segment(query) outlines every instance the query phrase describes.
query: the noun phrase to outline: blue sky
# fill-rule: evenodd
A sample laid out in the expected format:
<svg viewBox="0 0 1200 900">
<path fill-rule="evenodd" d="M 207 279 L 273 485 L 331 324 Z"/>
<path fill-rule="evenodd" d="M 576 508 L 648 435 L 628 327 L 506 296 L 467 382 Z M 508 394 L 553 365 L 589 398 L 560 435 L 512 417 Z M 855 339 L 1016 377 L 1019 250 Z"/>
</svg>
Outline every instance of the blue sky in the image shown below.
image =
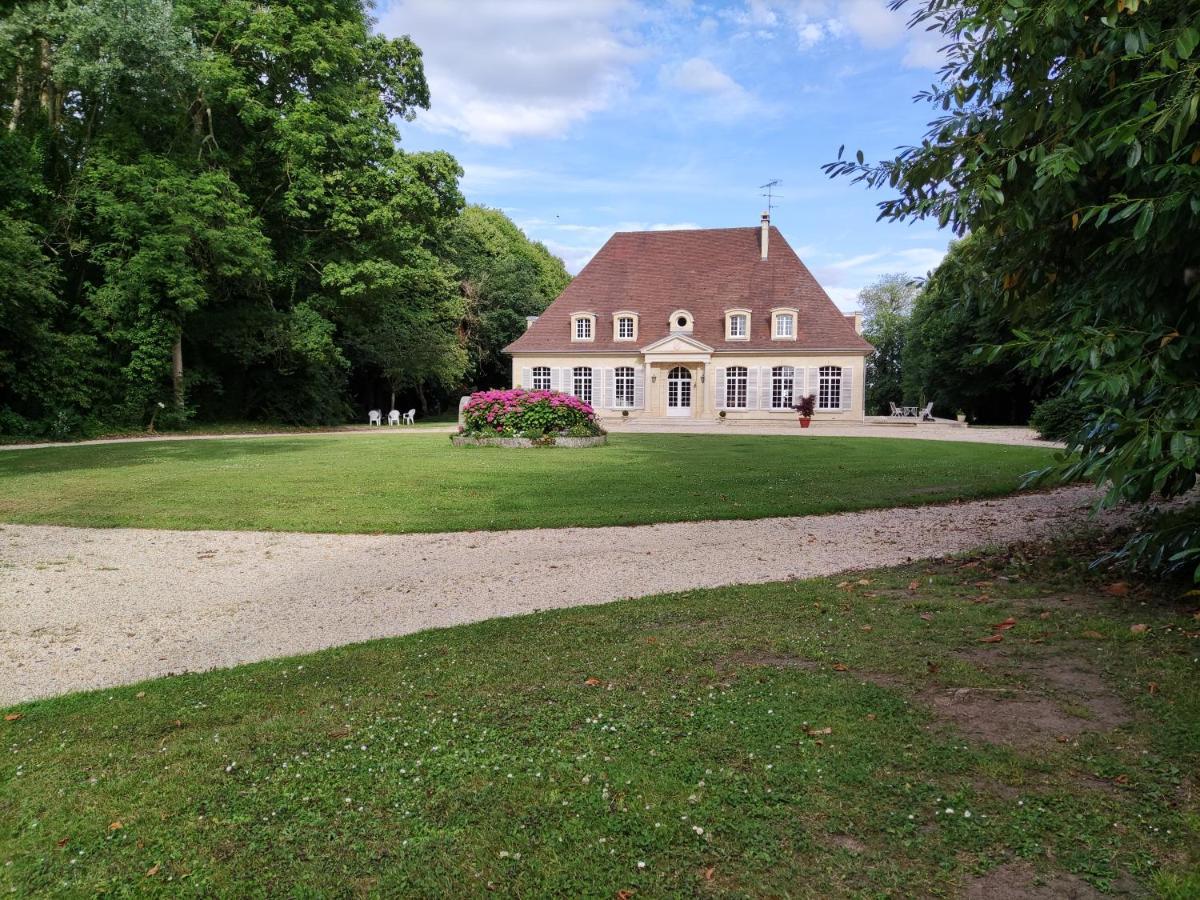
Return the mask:
<svg viewBox="0 0 1200 900">
<path fill-rule="evenodd" d="M 433 105 L 412 123 L 400 123 L 406 149 L 448 149 L 466 169 L 462 187 L 469 201 L 499 207 L 577 272 L 615 230 L 756 225 L 765 203 L 758 185 L 781 178 L 773 220 L 840 307 L 852 310 L 858 290 L 885 272 L 923 275 L 941 259 L 950 236 L 933 225 L 876 223 L 878 193 L 825 177 L 818 166 L 834 158 L 841 143 L 876 159 L 902 144 L 919 141 L 932 110 L 912 102 L 912 95 L 931 84 L 939 63 L 936 38 L 905 29 L 905 14 L 888 10 L 885 0 L 644 0 L 377 0 L 378 29 L 390 35 L 410 34 L 424 52 Z"/>
</svg>

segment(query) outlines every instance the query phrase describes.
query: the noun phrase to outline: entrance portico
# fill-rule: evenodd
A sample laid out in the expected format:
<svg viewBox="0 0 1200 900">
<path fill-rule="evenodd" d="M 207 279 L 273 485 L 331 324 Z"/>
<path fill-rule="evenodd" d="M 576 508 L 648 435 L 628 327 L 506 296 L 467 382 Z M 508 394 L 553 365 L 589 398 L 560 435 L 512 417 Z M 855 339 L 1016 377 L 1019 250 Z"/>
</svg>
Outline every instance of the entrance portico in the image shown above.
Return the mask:
<svg viewBox="0 0 1200 900">
<path fill-rule="evenodd" d="M 685 334 L 675 333 L 642 348 L 647 388 L 647 405 L 649 415 L 686 418 L 700 416 L 711 406 L 706 389 L 713 348 Z"/>
</svg>

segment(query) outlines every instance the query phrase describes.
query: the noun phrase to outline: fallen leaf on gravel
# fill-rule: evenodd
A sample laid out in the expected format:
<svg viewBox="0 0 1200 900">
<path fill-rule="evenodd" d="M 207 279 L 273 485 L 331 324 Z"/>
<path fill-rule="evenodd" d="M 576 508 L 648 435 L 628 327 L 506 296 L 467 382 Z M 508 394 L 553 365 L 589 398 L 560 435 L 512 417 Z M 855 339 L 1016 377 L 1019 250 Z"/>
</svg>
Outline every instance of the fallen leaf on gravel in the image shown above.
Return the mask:
<svg viewBox="0 0 1200 900">
<path fill-rule="evenodd" d="M 1123 596 L 1129 593 L 1129 585 L 1123 581 L 1118 581 L 1104 587 L 1104 592 L 1114 596 Z"/>
<path fill-rule="evenodd" d="M 25 715 L 22 713 L 11 713 L 5 715 L 5 721 L 10 722 L 16 721 L 22 719 Z"/>
<path fill-rule="evenodd" d="M 1092 630 L 1083 631 L 1081 637 L 1089 639 L 1104 639 L 1104 635 L 1099 632 Z"/>
<path fill-rule="evenodd" d="M 616 896 L 617 900 L 630 900 L 634 895 L 634 890 L 622 889 L 616 892 Z"/>
<path fill-rule="evenodd" d="M 1061 735 L 1056 738 L 1057 742 L 1062 743 L 1066 743 L 1070 740 L 1069 736 Z"/>
<path fill-rule="evenodd" d="M 825 728 L 814 729 L 810 729 L 806 732 L 809 736 L 832 735 L 832 727 L 823 727 Z"/>
<path fill-rule="evenodd" d="M 147 870 L 146 875 L 150 877 L 156 876 L 160 869 L 160 864 L 156 863 Z"/>
<path fill-rule="evenodd" d="M 839 662 L 840 663 L 835 663 L 832 667 L 834 671 L 845 672 L 843 671 L 848 671 L 848 666 L 844 664 Z"/>
<path fill-rule="evenodd" d="M 111 832 L 122 829 L 124 825 L 119 821 L 113 821 L 109 826 L 108 830 Z"/>
<path fill-rule="evenodd" d="M 69 841 L 69 837 L 65 837 L 55 842 L 57 847 L 62 848 L 66 846 Z"/>
<path fill-rule="evenodd" d="M 1159 690 L 1159 686 L 1157 682 L 1150 682 L 1148 686 L 1148 690 L 1151 695 L 1157 694 Z"/>
<path fill-rule="evenodd" d="M 1127 785 L 1129 782 L 1129 778 L 1127 774 L 1122 774 L 1117 776 L 1113 778 L 1114 783 L 1121 785 Z"/>
<path fill-rule="evenodd" d="M 1136 634 L 1142 634 L 1147 632 L 1149 628 L 1145 623 L 1138 623 L 1130 626 L 1131 633 Z"/>
<path fill-rule="evenodd" d="M 932 621 L 934 617 L 932 613 L 928 612 L 924 612 L 920 614 L 920 618 L 925 621 Z"/>
<path fill-rule="evenodd" d="M 1009 629 L 1013 627 L 1017 624 L 1017 620 L 1010 616 L 1003 621 L 992 626 L 994 630 L 1001 631 Z"/>
<path fill-rule="evenodd" d="M 707 867 L 704 871 L 704 877 L 706 881 L 712 881 L 714 876 L 715 868 L 713 867 Z"/>
<path fill-rule="evenodd" d="M 1003 641 L 1003 634 L 997 633 L 985 637 L 977 638 L 978 642 L 993 643 L 997 643 Z"/>
<path fill-rule="evenodd" d="M 590 677 L 585 680 L 584 684 L 588 686 L 598 686 L 602 684 L 601 680 L 595 677 Z"/>
</svg>

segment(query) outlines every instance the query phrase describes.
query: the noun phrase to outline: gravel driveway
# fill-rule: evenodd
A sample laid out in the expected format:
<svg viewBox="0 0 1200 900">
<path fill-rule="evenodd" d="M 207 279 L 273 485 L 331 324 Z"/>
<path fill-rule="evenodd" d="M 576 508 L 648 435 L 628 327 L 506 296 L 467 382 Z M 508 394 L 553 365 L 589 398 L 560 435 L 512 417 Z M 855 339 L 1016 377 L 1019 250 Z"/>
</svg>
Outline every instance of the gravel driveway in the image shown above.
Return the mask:
<svg viewBox="0 0 1200 900">
<path fill-rule="evenodd" d="M 483 619 L 685 589 L 813 576 L 943 555 L 980 546 L 1056 535 L 1086 522 L 1094 489 L 1075 487 L 990 501 L 807 517 L 615 527 L 387 536 L 0 526 L 0 705 L 81 689 L 100 688 L 167 674 L 208 669 Z M 1106 513 L 1108 524 L 1125 518 L 1127 512 Z"/>
</svg>

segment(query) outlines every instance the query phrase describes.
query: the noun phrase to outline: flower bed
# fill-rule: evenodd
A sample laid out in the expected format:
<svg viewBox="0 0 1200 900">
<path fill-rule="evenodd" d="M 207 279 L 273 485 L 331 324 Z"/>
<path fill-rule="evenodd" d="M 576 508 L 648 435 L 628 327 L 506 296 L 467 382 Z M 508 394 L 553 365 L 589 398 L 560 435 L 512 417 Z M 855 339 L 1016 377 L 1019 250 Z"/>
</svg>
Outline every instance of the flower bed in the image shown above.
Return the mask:
<svg viewBox="0 0 1200 900">
<path fill-rule="evenodd" d="M 452 435 L 452 444 L 457 447 L 480 447 L 491 446 L 511 448 L 560 447 L 576 449 L 604 445 L 607 441 L 607 434 L 585 437 L 556 436 L 548 435 L 538 439 L 532 439 L 521 437 L 504 437 L 470 436 L 463 434 Z"/>
<path fill-rule="evenodd" d="M 473 393 L 463 409 L 463 423 L 456 438 L 455 444 L 477 443 L 483 439 L 520 439 L 532 445 L 552 445 L 563 439 L 579 439 L 601 437 L 606 433 L 599 425 L 592 407 L 573 396 L 559 391 L 541 390 L 532 391 L 517 388 Z"/>
</svg>

